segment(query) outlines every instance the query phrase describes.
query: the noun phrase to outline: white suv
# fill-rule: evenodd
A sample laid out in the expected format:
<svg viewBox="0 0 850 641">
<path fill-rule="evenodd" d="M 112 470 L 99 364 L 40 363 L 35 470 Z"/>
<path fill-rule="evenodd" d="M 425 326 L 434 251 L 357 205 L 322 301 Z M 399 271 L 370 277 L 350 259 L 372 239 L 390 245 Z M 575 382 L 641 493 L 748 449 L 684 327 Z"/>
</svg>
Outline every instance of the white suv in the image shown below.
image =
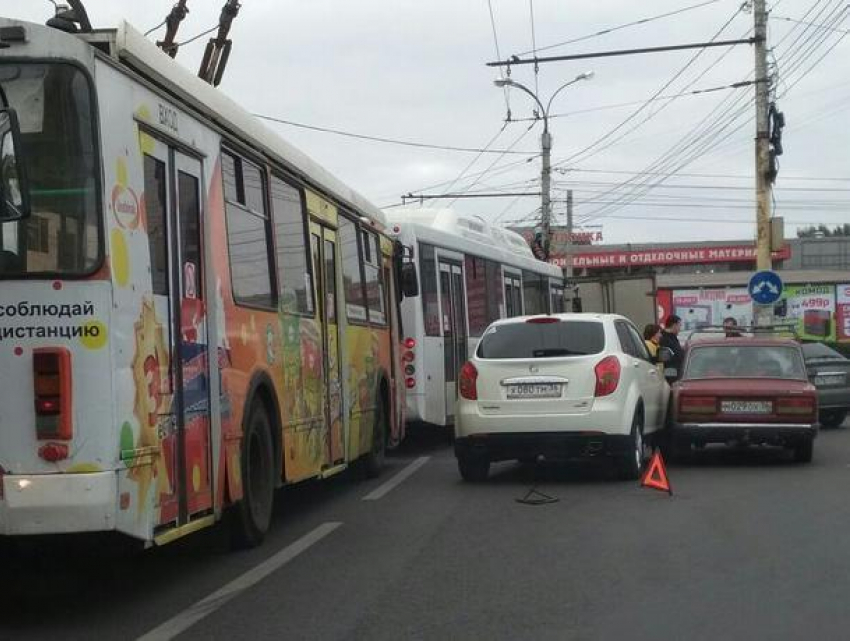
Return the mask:
<svg viewBox="0 0 850 641">
<path fill-rule="evenodd" d="M 534 461 L 540 456 L 553 461 L 608 454 L 614 458 L 620 478 L 637 479 L 642 471 L 646 446 L 665 425 L 670 389 L 657 365 L 653 364 L 640 333 L 629 320 L 619 315 L 591 314 L 560 314 L 548 316 L 517 317 L 494 322 L 483 335 L 473 358 L 464 365 L 459 375 L 459 393 L 455 421 L 455 451 L 461 476 L 467 481 L 481 481 L 487 478 L 491 462 L 506 460 Z"/>
</svg>

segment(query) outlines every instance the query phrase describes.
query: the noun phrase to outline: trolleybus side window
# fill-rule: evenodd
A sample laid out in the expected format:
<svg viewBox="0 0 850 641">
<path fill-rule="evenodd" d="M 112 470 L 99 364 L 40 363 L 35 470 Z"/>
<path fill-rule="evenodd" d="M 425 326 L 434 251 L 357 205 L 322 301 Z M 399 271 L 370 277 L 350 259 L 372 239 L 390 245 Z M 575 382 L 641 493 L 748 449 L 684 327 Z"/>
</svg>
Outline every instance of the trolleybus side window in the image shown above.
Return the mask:
<svg viewBox="0 0 850 641">
<path fill-rule="evenodd" d="M 167 295 L 169 291 L 167 265 L 166 188 L 167 180 L 165 163 L 147 154 L 144 157 L 144 173 L 146 208 L 149 243 L 152 293 L 156 295 Z"/>
<path fill-rule="evenodd" d="M 489 324 L 488 317 L 488 303 L 489 299 L 486 276 L 485 259 L 472 256 L 466 256 L 465 261 L 466 285 L 468 320 L 470 337 L 480 337 Z"/>
<path fill-rule="evenodd" d="M 273 175 L 271 181 L 271 190 L 277 261 L 277 271 L 280 294 L 280 303 L 282 311 L 290 313 L 313 315 L 314 309 L 313 291 L 308 246 L 306 239 L 306 219 L 300 191 Z"/>
<path fill-rule="evenodd" d="M 534 272 L 524 271 L 523 274 L 524 313 L 528 315 L 543 314 L 547 313 L 548 309 L 547 293 L 543 276 Z"/>
<path fill-rule="evenodd" d="M 385 301 L 383 291 L 384 287 L 380 263 L 380 248 L 377 234 L 365 230 L 362 237 L 362 245 L 364 257 L 363 264 L 364 268 L 368 311 L 370 322 L 378 324 L 386 324 L 386 318 Z"/>
<path fill-rule="evenodd" d="M 505 310 L 504 292 L 502 284 L 502 273 L 501 266 L 498 262 L 487 259 L 485 265 L 487 288 L 487 316 L 488 324 L 500 319 L 505 315 Z"/>
<path fill-rule="evenodd" d="M 565 311 L 564 296 L 564 288 L 558 285 L 551 284 L 551 313 L 562 313 Z"/>
<path fill-rule="evenodd" d="M 440 336 L 440 317 L 437 286 L 435 252 L 433 246 L 419 243 L 421 293 L 423 304 L 423 314 L 426 336 Z"/>
<path fill-rule="evenodd" d="M 367 320 L 366 304 L 360 258 L 358 232 L 356 225 L 345 217 L 339 216 L 339 243 L 341 251 L 344 285 L 344 293 L 348 320 L 363 322 Z"/>
<path fill-rule="evenodd" d="M 263 175 L 258 167 L 243 159 L 227 152 L 222 152 L 222 171 L 224 178 L 224 188 L 229 256 L 234 300 L 239 304 L 274 310 L 276 298 L 272 284 L 272 276 L 268 218 L 265 210 Z"/>
</svg>

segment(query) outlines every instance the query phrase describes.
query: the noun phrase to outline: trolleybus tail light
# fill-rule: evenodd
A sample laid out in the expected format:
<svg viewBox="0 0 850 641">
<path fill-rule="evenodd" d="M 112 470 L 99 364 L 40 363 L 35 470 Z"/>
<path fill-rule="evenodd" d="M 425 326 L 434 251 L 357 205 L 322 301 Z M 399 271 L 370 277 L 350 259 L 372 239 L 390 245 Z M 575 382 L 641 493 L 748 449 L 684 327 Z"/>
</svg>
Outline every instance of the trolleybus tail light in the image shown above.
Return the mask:
<svg viewBox="0 0 850 641">
<path fill-rule="evenodd" d="M 415 349 L 416 345 L 416 341 L 413 337 L 409 337 L 405 339 L 403 343 L 405 348 L 409 350 Z"/>
<path fill-rule="evenodd" d="M 34 404 L 35 408 L 37 439 L 42 440 L 69 440 L 73 439 L 72 416 L 72 381 L 70 352 L 64 348 L 37 348 L 33 353 Z"/>
<path fill-rule="evenodd" d="M 596 365 L 595 370 L 596 381 L 595 392 L 595 397 L 602 397 L 607 396 L 615 392 L 619 384 L 621 372 L 621 366 L 617 356 L 610 356 L 605 358 Z"/>
<path fill-rule="evenodd" d="M 405 368 L 405 374 L 408 376 L 412 376 L 414 375 L 416 370 L 414 366 L 410 364 L 407 364 Z"/>
<path fill-rule="evenodd" d="M 407 388 L 407 389 L 411 389 L 415 387 L 416 383 L 415 379 L 411 377 L 409 377 L 405 379 L 405 384 Z"/>
<path fill-rule="evenodd" d="M 40 447 L 38 453 L 42 459 L 48 462 L 56 462 L 67 459 L 69 455 L 69 449 L 68 445 L 61 443 L 49 443 Z"/>
<path fill-rule="evenodd" d="M 478 371 L 471 361 L 467 361 L 462 367 L 460 371 L 459 384 L 459 391 L 462 398 L 469 400 L 478 400 L 477 389 L 477 385 Z"/>
</svg>

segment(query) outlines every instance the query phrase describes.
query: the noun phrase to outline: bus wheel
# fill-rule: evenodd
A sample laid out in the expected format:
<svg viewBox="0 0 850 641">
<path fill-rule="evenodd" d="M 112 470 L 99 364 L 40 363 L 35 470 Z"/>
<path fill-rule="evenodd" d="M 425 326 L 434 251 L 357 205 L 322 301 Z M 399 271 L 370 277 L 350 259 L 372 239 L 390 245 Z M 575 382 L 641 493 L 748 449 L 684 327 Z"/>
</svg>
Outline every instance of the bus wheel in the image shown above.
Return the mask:
<svg viewBox="0 0 850 641">
<path fill-rule="evenodd" d="M 232 527 L 232 538 L 235 548 L 252 548 L 261 544 L 270 526 L 274 496 L 274 469 L 271 424 L 264 406 L 260 403 L 253 403 L 242 442 L 241 463 L 241 473 L 243 497 L 234 507 Z"/>
<path fill-rule="evenodd" d="M 386 445 L 387 435 L 389 431 L 388 420 L 388 414 L 385 401 L 382 397 L 376 410 L 376 417 L 372 440 L 372 446 L 370 452 L 366 455 L 364 463 L 366 477 L 370 479 L 376 478 L 380 475 L 385 462 Z"/>
</svg>

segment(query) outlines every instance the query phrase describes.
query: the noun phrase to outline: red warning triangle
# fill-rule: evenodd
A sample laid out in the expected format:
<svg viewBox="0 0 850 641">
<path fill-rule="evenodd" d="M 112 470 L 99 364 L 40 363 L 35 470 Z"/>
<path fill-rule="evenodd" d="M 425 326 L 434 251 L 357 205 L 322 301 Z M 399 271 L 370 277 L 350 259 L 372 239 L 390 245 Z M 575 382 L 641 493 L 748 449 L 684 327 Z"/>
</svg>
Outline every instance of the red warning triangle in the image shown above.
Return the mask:
<svg viewBox="0 0 850 641">
<path fill-rule="evenodd" d="M 672 492 L 662 457 L 658 450 L 653 455 L 647 468 L 641 480 L 641 486 L 668 492 L 672 497 Z"/>
</svg>

